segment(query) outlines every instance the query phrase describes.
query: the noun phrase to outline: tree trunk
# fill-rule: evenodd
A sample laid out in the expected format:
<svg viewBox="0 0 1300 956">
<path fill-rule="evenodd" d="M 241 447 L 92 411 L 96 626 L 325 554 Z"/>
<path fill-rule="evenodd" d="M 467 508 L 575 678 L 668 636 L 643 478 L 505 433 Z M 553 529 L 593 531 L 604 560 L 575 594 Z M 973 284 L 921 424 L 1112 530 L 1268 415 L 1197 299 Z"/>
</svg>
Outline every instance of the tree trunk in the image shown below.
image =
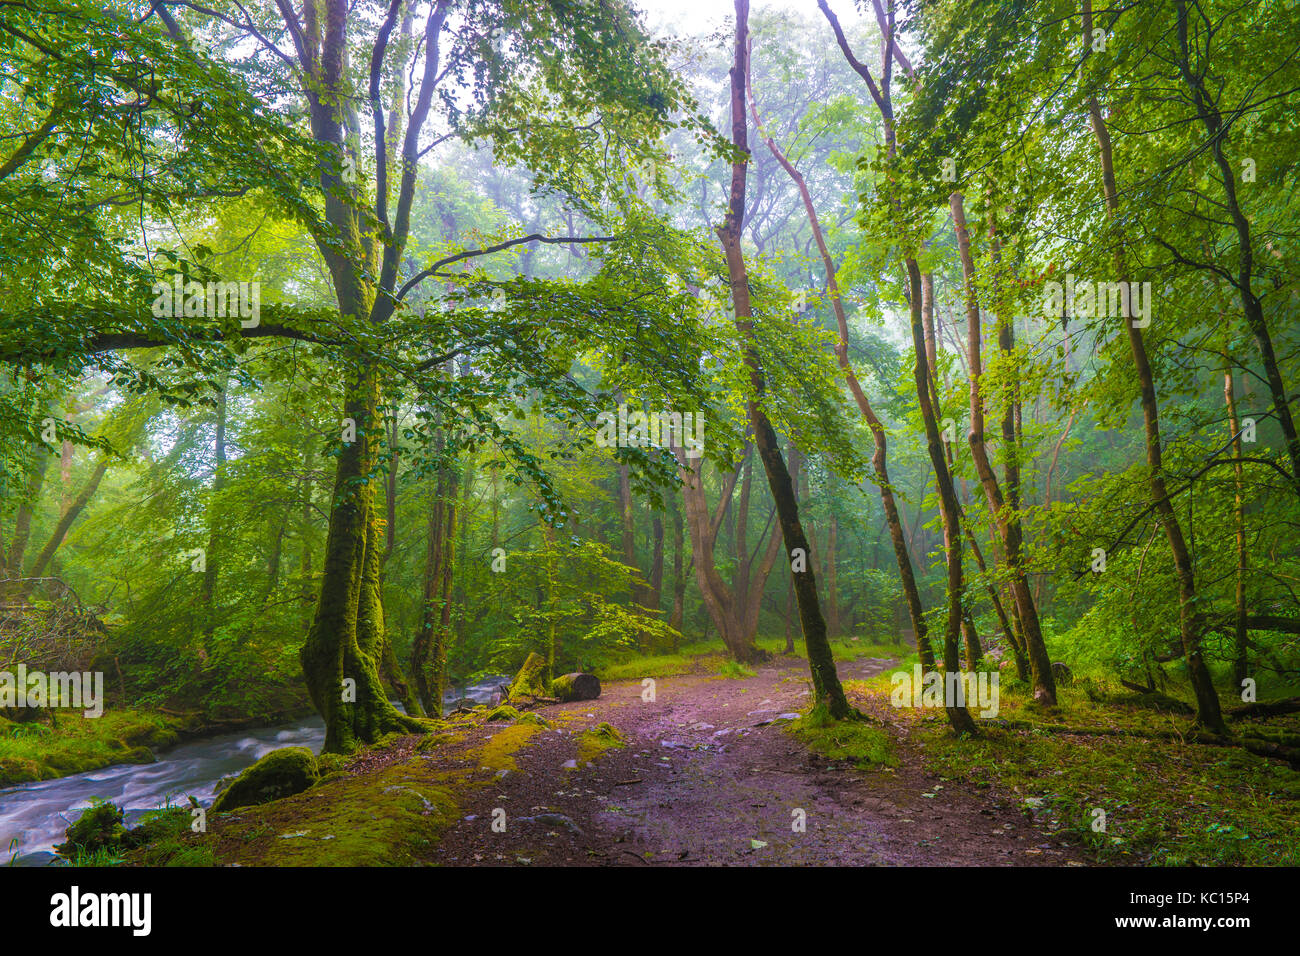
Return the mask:
<svg viewBox="0 0 1300 956">
<path fill-rule="evenodd" d="M 108 458 L 101 457 L 92 474 L 80 492 L 61 517 L 47 543 L 37 557 L 28 573 L 28 578 L 32 580 L 40 578 L 46 569 L 55 553 L 63 542 L 71 526 L 79 516 L 95 493 L 108 467 Z M 31 588 L 31 580 L 22 587 L 22 593 L 27 594 Z"/>
<path fill-rule="evenodd" d="M 205 650 L 211 654 L 210 642 L 216 625 L 214 604 L 218 570 L 218 549 L 224 536 L 219 522 L 220 494 L 225 484 L 227 409 L 227 383 L 223 382 L 217 397 L 214 449 L 214 474 L 207 511 L 208 536 L 201 590 L 201 602 Z"/>
<path fill-rule="evenodd" d="M 381 424 L 378 417 L 379 385 L 375 370 L 364 366 L 350 375 L 343 414 L 355 423 L 357 440 L 344 444 L 338 457 L 321 587 L 316 612 L 300 655 L 311 699 L 326 723 L 325 751 L 347 753 L 392 731 L 422 732 L 425 728 L 414 719 L 403 716 L 389 703 L 379 673 L 377 629 L 382 629 L 382 613 L 378 590 L 378 540 L 373 531 L 374 489 L 370 479 L 377 467 Z M 368 551 L 374 552 L 373 571 L 367 574 L 366 559 Z"/>
<path fill-rule="evenodd" d="M 733 65 L 730 71 L 732 144 L 744 157 L 732 163 L 728 213 L 716 231 L 727 259 L 737 327 L 745 339 L 745 359 L 754 393 L 748 401 L 748 413 L 780 521 L 787 553 L 809 552 L 800 518 L 791 480 L 774 431 L 760 404 L 766 391 L 762 370 L 753 339 L 753 328 L 747 272 L 741 248 L 748 149 L 744 92 L 749 70 L 747 51 L 749 0 L 734 0 L 737 22 Z M 833 719 L 845 719 L 852 713 L 839 680 L 818 598 L 812 566 L 793 576 L 817 705 L 824 707 Z"/>
<path fill-rule="evenodd" d="M 1205 85 L 1203 71 L 1193 71 L 1190 62 L 1187 14 L 1185 0 L 1177 0 L 1176 7 L 1178 14 L 1177 32 L 1181 53 L 1177 66 L 1192 95 L 1193 102 L 1208 136 L 1211 153 L 1222 177 L 1227 211 L 1231 217 L 1238 241 L 1238 273 L 1236 283 L 1245 317 L 1258 346 L 1275 413 L 1284 436 L 1292 468 L 1293 490 L 1300 496 L 1300 441 L 1260 300 L 1253 290 L 1253 250 L 1249 218 L 1242 210 L 1236 190 L 1236 172 L 1224 151 L 1226 132 L 1221 115 Z"/>
<path fill-rule="evenodd" d="M 1237 559 L 1235 597 L 1234 636 L 1234 679 L 1238 689 L 1249 675 L 1247 650 L 1248 642 L 1248 612 L 1246 604 L 1246 577 L 1248 566 L 1244 510 L 1244 469 L 1241 461 L 1242 449 L 1239 419 L 1236 406 L 1233 373 L 1225 354 L 1224 393 L 1231 437 L 1231 445 L 1234 458 L 1234 480 L 1235 492 L 1233 512 Z"/>
<path fill-rule="evenodd" d="M 970 398 L 971 422 L 968 437 L 974 463 L 1005 549 L 1006 567 L 1019 614 L 1034 687 L 1034 700 L 1053 707 L 1056 702 L 1056 688 L 1023 563 L 1021 548 L 1022 531 L 1018 514 L 1004 498 L 987 453 L 984 436 L 985 424 L 981 389 L 982 367 L 981 343 L 982 331 L 976 292 L 976 280 L 961 192 L 953 192 L 950 201 L 964 276 L 968 329 L 968 370 L 970 378 Z M 1014 434 L 1004 434 L 1005 454 L 1009 462 L 1015 457 Z M 998 316 L 1004 327 L 1009 317 Z"/>
<path fill-rule="evenodd" d="M 696 580 L 708 615 L 717 627 L 730 656 L 740 662 L 749 664 L 765 657 L 754 641 L 752 634 L 746 634 L 738 597 L 724 581 L 717 569 L 714 555 L 717 532 L 721 524 L 726 502 L 730 499 L 740 472 L 739 468 L 725 481 L 715 515 L 711 518 L 708 512 L 703 483 L 703 458 L 687 459 L 682 448 L 674 446 L 683 478 L 682 495 L 686 521 L 689 530 Z"/>
<path fill-rule="evenodd" d="M 1139 382 L 1149 474 L 1148 483 L 1151 502 L 1170 544 L 1179 588 L 1180 635 L 1190 679 L 1196 696 L 1198 723 L 1216 733 L 1226 733 L 1219 701 L 1201 651 L 1201 639 L 1204 628 L 1203 616 L 1198 609 L 1193 565 L 1181 527 L 1168 493 L 1163 466 L 1159 418 L 1154 378 L 1141 329 L 1126 317 L 1125 324 Z M 1091 124 L 1098 146 L 1107 214 L 1112 224 L 1118 215 L 1117 189 L 1112 159 L 1110 138 L 1097 99 L 1090 96 L 1088 103 Z M 1121 254 L 1117 251 L 1115 257 L 1116 281 L 1126 282 Z M 1084 35 L 1091 33 L 1091 4 L 1084 0 Z"/>
<path fill-rule="evenodd" d="M 13 535 L 11 539 L 6 564 L 8 575 L 14 578 L 23 578 L 23 562 L 27 545 L 30 538 L 31 522 L 52 456 L 41 446 L 37 446 L 35 452 L 36 458 L 27 476 L 22 497 L 17 510 Z"/>
<path fill-rule="evenodd" d="M 673 599 L 669 622 L 674 631 L 680 633 L 684 617 L 684 599 L 686 584 L 684 565 L 685 561 L 684 556 L 685 543 L 684 536 L 684 525 L 681 502 L 675 502 L 673 509 L 673 531 L 674 551 L 673 574 Z M 674 654 L 677 649 L 675 643 Z M 674 637 L 674 643 L 678 638 Z"/>
<path fill-rule="evenodd" d="M 928 637 L 924 614 L 907 541 L 888 474 L 886 437 L 883 426 L 871 406 L 856 376 L 848 357 L 849 337 L 847 318 L 836 276 L 836 268 L 824 238 L 817 212 L 802 174 L 785 156 L 770 136 L 765 139 L 769 149 L 797 186 L 825 269 L 827 286 L 837 323 L 839 338 L 836 348 L 837 359 L 851 393 L 872 434 L 874 448 L 872 462 L 907 607 L 921 662 L 927 670 L 934 667 L 934 656 Z M 756 127 L 760 126 L 756 104 L 751 82 L 749 96 Z"/>
</svg>

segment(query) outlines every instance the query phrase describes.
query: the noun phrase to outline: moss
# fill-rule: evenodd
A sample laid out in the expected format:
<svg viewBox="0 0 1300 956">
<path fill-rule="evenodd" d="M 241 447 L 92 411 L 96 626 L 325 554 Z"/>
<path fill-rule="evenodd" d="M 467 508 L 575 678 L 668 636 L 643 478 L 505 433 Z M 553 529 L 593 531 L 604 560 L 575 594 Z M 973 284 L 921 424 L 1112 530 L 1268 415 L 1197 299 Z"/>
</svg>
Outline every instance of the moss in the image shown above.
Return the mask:
<svg viewBox="0 0 1300 956">
<path fill-rule="evenodd" d="M 460 817 L 461 795 L 493 783 L 475 772 L 475 768 L 516 769 L 513 756 L 536 736 L 540 727 L 523 722 L 501 727 L 478 751 L 464 751 L 454 746 L 465 737 L 448 733 L 418 741 L 417 748 L 448 748 L 448 761 L 443 767 L 423 754 L 376 769 L 333 777 L 327 786 L 317 786 L 290 797 L 224 814 L 205 834 L 182 831 L 154 846 L 131 852 L 128 861 L 162 865 L 325 866 L 400 866 L 427 863 L 442 833 Z M 463 757 L 478 759 L 466 770 Z"/>
<path fill-rule="evenodd" d="M 415 750 L 418 753 L 426 753 L 444 744 L 456 739 L 453 734 L 445 733 L 423 737 L 416 745 Z"/>
<path fill-rule="evenodd" d="M 551 724 L 535 712 L 525 712 L 520 714 L 518 720 L 520 723 L 531 724 L 544 728 L 549 728 Z"/>
<path fill-rule="evenodd" d="M 351 778 L 352 774 L 342 770 L 337 770 L 325 774 L 319 778 L 313 786 L 320 787 L 338 780 Z"/>
<path fill-rule="evenodd" d="M 414 779 L 422 770 L 423 761 L 407 761 L 372 774 L 349 776 L 272 803 L 243 809 L 228 816 L 208 834 L 187 836 L 186 844 L 193 848 L 206 847 L 216 863 L 250 866 L 402 866 L 417 863 L 435 843 L 440 833 L 460 816 L 449 776 L 441 780 Z"/>
<path fill-rule="evenodd" d="M 121 763 L 149 763 L 154 759 L 150 748 L 165 747 L 177 741 L 183 721 L 155 713 L 130 710 L 107 710 L 99 718 L 88 718 L 79 712 L 59 712 L 55 729 L 40 723 L 15 724 L 7 721 L 0 725 L 0 787 L 86 772 Z"/>
<path fill-rule="evenodd" d="M 265 803 L 302 792 L 312 786 L 321 777 L 312 751 L 304 747 L 289 747 L 271 752 L 245 771 L 224 791 L 217 798 L 212 807 L 213 812 L 225 812 L 241 807 Z"/>
<path fill-rule="evenodd" d="M 895 767 L 899 762 L 892 750 L 891 739 L 887 731 L 873 721 L 865 719 L 832 720 L 823 708 L 814 708 L 812 712 L 789 724 L 786 729 L 810 749 L 833 761 L 850 762 L 858 769 L 868 770 L 886 766 Z"/>
<path fill-rule="evenodd" d="M 535 653 L 530 653 L 511 684 L 507 700 L 516 700 L 525 696 L 538 697 L 548 697 L 550 693 L 550 681 L 546 659 Z"/>
<path fill-rule="evenodd" d="M 350 759 L 343 755 L 330 753 L 322 753 L 315 758 L 317 770 L 322 777 L 343 770 Z"/>
<path fill-rule="evenodd" d="M 59 774 L 51 772 L 45 772 L 41 762 L 30 757 L 0 755 L 0 788 L 12 786 L 20 783 L 45 779 Z"/>
<path fill-rule="evenodd" d="M 577 760 L 579 768 L 594 761 L 609 750 L 625 747 L 626 741 L 622 733 L 607 722 L 601 722 L 595 727 L 584 732 L 579 738 Z"/>
<path fill-rule="evenodd" d="M 507 770 L 516 771 L 518 767 L 513 758 L 513 754 L 526 745 L 531 738 L 541 730 L 539 726 L 526 723 L 516 723 L 494 734 L 477 752 L 480 767 L 494 771 Z"/>
<path fill-rule="evenodd" d="M 111 803 L 96 801 L 65 831 L 67 841 L 54 847 L 59 856 L 71 859 L 102 852 L 119 850 L 128 831 L 124 825 L 122 809 Z"/>
<path fill-rule="evenodd" d="M 490 711 L 485 718 L 485 722 L 491 722 L 507 720 L 512 721 L 517 721 L 520 717 L 520 712 L 515 708 L 507 704 L 503 704 Z"/>
</svg>

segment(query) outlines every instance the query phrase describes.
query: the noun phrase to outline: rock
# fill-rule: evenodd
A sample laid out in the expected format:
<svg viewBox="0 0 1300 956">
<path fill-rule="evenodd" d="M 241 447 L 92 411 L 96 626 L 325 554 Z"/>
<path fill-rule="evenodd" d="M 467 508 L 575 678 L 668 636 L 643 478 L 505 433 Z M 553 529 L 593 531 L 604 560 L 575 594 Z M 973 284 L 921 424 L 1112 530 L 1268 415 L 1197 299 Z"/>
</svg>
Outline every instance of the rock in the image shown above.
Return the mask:
<svg viewBox="0 0 1300 956">
<path fill-rule="evenodd" d="M 1051 669 L 1054 681 L 1057 685 L 1068 686 L 1073 682 L 1073 677 L 1072 672 L 1068 665 L 1062 662 L 1052 662 Z"/>
<path fill-rule="evenodd" d="M 59 855 L 69 859 L 75 858 L 79 850 L 86 853 L 92 853 L 99 850 L 119 848 L 128 832 L 124 825 L 122 809 L 108 802 L 93 803 L 65 832 L 67 841 L 54 848 Z"/>
<path fill-rule="evenodd" d="M 258 805 L 305 791 L 319 780 L 320 775 L 314 755 L 306 747 L 289 747 L 271 752 L 245 771 L 217 798 L 212 807 L 213 812 L 223 812 L 246 806 Z"/>
<path fill-rule="evenodd" d="M 547 677 L 547 661 L 536 653 L 530 653 L 511 684 L 508 699 L 513 701 L 523 696 L 542 697 L 549 696 L 550 687 Z"/>
<path fill-rule="evenodd" d="M 486 715 L 485 722 L 492 722 L 504 720 L 514 721 L 519 719 L 520 715 L 519 711 L 511 705 L 502 705 L 495 708 Z"/>
<path fill-rule="evenodd" d="M 593 674 L 578 672 L 563 675 L 552 682 L 551 696 L 558 698 L 561 702 L 584 701 L 597 699 L 602 691 L 599 679 Z"/>
</svg>

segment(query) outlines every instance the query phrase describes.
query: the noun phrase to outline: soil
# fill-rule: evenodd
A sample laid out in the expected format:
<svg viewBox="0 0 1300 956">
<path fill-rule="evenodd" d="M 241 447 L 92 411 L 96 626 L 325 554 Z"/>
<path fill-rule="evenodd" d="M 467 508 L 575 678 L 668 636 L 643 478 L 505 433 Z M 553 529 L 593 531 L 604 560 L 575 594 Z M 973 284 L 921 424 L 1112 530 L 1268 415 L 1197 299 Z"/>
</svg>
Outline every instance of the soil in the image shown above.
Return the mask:
<svg viewBox="0 0 1300 956">
<path fill-rule="evenodd" d="M 788 732 L 779 716 L 808 708 L 811 690 L 805 661 L 782 657 L 743 679 L 696 675 L 657 679 L 653 703 L 644 699 L 640 682 L 606 682 L 599 700 L 536 708 L 552 725 L 514 755 L 517 771 L 476 770 L 490 785 L 473 789 L 459 821 L 445 832 L 430 861 L 447 865 L 1015 865 L 1084 865 L 1088 857 L 1034 826 L 1015 798 L 986 789 L 967 789 L 927 772 L 904 722 L 877 698 L 852 697 L 855 704 L 884 722 L 893 738 L 898 767 L 865 771 L 815 755 Z M 625 735 L 626 747 L 608 750 L 588 764 L 578 765 L 580 734 L 605 721 Z M 860 679 L 880 673 L 890 661 L 871 659 L 840 663 L 841 679 Z M 507 724 L 486 724 L 475 731 L 485 740 Z"/>
</svg>

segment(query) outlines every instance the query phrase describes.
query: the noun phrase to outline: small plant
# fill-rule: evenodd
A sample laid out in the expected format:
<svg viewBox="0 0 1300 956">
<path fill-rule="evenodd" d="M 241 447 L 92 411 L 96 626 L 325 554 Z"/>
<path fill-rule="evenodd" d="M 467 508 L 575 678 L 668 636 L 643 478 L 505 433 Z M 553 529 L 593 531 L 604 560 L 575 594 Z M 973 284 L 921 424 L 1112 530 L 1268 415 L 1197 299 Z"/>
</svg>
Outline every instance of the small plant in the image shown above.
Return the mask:
<svg viewBox="0 0 1300 956">
<path fill-rule="evenodd" d="M 721 676 L 732 679 L 741 679 L 753 677 L 757 674 L 754 670 L 738 662 L 731 660 L 724 660 L 717 666 L 717 673 Z"/>
</svg>

